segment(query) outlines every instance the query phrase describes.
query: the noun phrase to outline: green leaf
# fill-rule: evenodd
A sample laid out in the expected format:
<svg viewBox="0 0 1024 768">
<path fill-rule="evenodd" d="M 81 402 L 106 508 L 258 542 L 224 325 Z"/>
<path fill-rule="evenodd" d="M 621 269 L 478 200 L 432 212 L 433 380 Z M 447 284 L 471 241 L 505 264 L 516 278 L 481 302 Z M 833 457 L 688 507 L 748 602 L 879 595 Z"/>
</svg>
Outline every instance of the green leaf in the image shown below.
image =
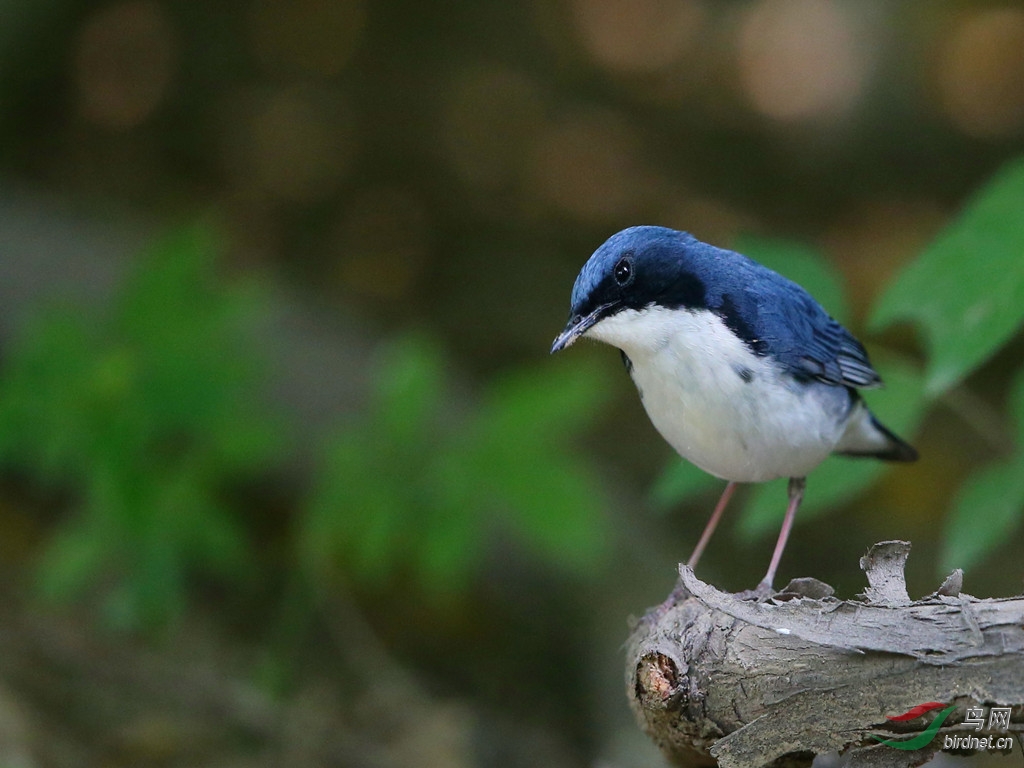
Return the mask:
<svg viewBox="0 0 1024 768">
<path fill-rule="evenodd" d="M 378 389 L 378 406 L 339 434 L 299 523 L 295 542 L 304 568 L 314 579 L 330 578 L 339 567 L 371 587 L 397 575 L 414 578 L 426 595 L 438 598 L 464 588 L 475 574 L 492 531 L 500 530 L 549 563 L 579 571 L 595 566 L 608 549 L 608 528 L 599 479 L 566 448 L 595 414 L 606 393 L 599 375 L 576 366 L 554 364 L 501 376 L 476 403 L 462 402 L 456 419 L 444 419 L 452 398 L 442 375 L 444 356 L 439 348 L 413 335 L 389 347 L 384 379 Z"/>
<path fill-rule="evenodd" d="M 1009 409 L 1017 429 L 1018 450 L 1014 456 L 981 469 L 968 478 L 960 489 L 946 522 L 940 555 L 940 571 L 945 572 L 957 567 L 968 568 L 994 549 L 1019 526 L 1024 515 L 1024 369 L 1018 372 L 1010 392 Z"/>
<path fill-rule="evenodd" d="M 97 536 L 95 531 L 77 521 L 58 530 L 50 539 L 36 565 L 36 587 L 45 599 L 63 603 L 69 602 L 80 596 L 85 589 L 112 560 L 111 542 L 103 537 Z"/>
<path fill-rule="evenodd" d="M 656 480 L 651 492 L 651 501 L 660 509 L 667 509 L 704 492 L 715 486 L 720 485 L 722 481 L 705 472 L 689 462 L 674 455 L 664 470 Z"/>
<path fill-rule="evenodd" d="M 607 394 L 599 375 L 588 367 L 556 365 L 504 377 L 493 386 L 478 417 L 474 439 L 468 444 L 479 485 L 478 498 L 501 513 L 508 528 L 527 546 L 555 564 L 578 570 L 592 566 L 606 553 L 608 541 L 607 520 L 604 513 L 605 500 L 598 478 L 576 459 L 566 447 L 571 437 L 594 417 Z"/>
<path fill-rule="evenodd" d="M 1013 419 L 1017 429 L 1017 438 L 1020 445 L 1024 446 L 1024 367 L 1017 373 L 1015 381 L 1011 388 L 1009 402 L 1010 414 Z"/>
<path fill-rule="evenodd" d="M 94 404 L 94 393 L 90 386 L 98 346 L 91 329 L 86 330 L 87 323 L 70 311 L 56 310 L 34 318 L 27 326 L 22 336 L 14 341 L 4 362 L 3 376 L 0 380 L 0 459 L 30 472 L 45 482 L 64 481 L 69 475 L 77 480 L 88 474 L 88 464 L 83 460 L 82 449 L 92 439 L 94 431 L 90 411 Z"/>
<path fill-rule="evenodd" d="M 850 315 L 842 277 L 824 255 L 807 245 L 789 241 L 745 235 L 740 237 L 735 245 L 736 250 L 750 257 L 803 287 L 839 322 L 845 322 Z"/>
<path fill-rule="evenodd" d="M 418 552 L 414 553 L 415 562 L 418 572 L 418 585 L 431 595 L 437 597 L 456 593 L 464 589 L 468 583 L 481 554 L 481 528 L 479 519 L 470 519 L 480 514 L 480 510 L 468 507 L 435 508 L 431 523 L 419 541 Z"/>
<path fill-rule="evenodd" d="M 543 367 L 510 373 L 501 377 L 491 385 L 481 411 L 484 429 L 492 434 L 530 441 L 541 439 L 554 439 L 564 443 L 567 437 L 593 419 L 599 408 L 607 399 L 610 390 L 603 385 L 599 367 L 574 361 L 556 361 Z"/>
<path fill-rule="evenodd" d="M 892 464 L 871 459 L 831 456 L 809 474 L 806 491 L 797 520 L 808 520 L 826 510 L 848 502 L 869 488 L 886 472 L 892 469 Z M 923 393 L 923 379 L 917 370 L 891 356 L 879 354 L 876 367 L 886 384 L 884 389 L 862 393 L 877 418 L 903 439 L 909 439 L 923 418 L 927 403 Z M 746 538 L 754 538 L 778 529 L 786 507 L 788 479 L 781 479 L 758 486 L 743 511 L 738 528 L 740 535 Z"/>
<path fill-rule="evenodd" d="M 1007 164 L 922 254 L 906 266 L 880 300 L 871 318 L 871 328 L 881 329 L 900 319 L 914 322 L 922 332 L 929 351 L 926 390 L 932 397 L 944 392 L 981 365 L 1019 329 L 1024 318 L 1024 200 L 1024 158 Z"/>
<path fill-rule="evenodd" d="M 376 409 L 380 424 L 390 440 L 396 443 L 418 442 L 423 440 L 431 418 L 438 416 L 440 394 L 444 384 L 444 359 L 438 345 L 423 335 L 409 334 L 385 346 L 380 355 L 377 380 Z"/>
<path fill-rule="evenodd" d="M 951 512 L 946 522 L 939 562 L 940 572 L 945 573 L 954 568 L 969 568 L 1004 541 L 1019 527 L 1024 516 L 1024 452 L 1013 458 L 982 469 L 967 480 L 958 493 Z"/>
<path fill-rule="evenodd" d="M 498 508 L 508 528 L 530 549 L 540 554 L 552 564 L 578 571 L 584 571 L 595 565 L 606 553 L 609 539 L 607 521 L 603 508 L 604 498 L 597 478 L 566 456 L 538 452 L 534 455 L 503 455 L 503 471 L 491 473 L 488 481 L 493 484 Z M 491 455 L 502 455 L 503 451 L 493 451 Z"/>
<path fill-rule="evenodd" d="M 407 486 L 419 484 L 419 478 L 405 476 L 402 483 L 396 483 L 392 474 L 385 469 L 387 457 L 376 450 L 364 431 L 353 429 L 342 433 L 328 452 L 311 498 L 300 521 L 297 536 L 298 556 L 303 568 L 314 578 L 322 580 L 338 565 L 345 565 L 366 583 L 379 583 L 386 578 L 403 554 L 407 541 L 404 531 L 418 523 L 408 502 Z"/>
<path fill-rule="evenodd" d="M 183 611 L 192 574 L 240 579 L 254 573 L 251 544 L 223 502 L 223 493 L 242 476 L 259 470 L 281 453 L 275 422 L 269 418 L 259 396 L 260 368 L 252 347 L 255 294 L 218 280 L 216 230 L 202 224 L 178 228 L 149 247 L 109 305 L 97 310 L 52 310 L 41 313 L 11 348 L 0 376 L 0 459 L 40 482 L 58 482 L 79 502 L 55 528 L 39 567 L 39 587 L 52 597 L 86 595 L 106 609 L 106 616 L 124 628 L 162 625 Z"/>
</svg>

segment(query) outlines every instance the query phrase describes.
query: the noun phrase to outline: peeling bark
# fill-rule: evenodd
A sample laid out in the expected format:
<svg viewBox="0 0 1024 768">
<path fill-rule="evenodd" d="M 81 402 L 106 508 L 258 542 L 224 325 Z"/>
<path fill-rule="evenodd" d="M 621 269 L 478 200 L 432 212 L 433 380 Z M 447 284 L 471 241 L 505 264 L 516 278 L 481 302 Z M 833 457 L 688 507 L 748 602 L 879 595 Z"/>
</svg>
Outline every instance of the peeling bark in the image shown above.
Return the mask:
<svg viewBox="0 0 1024 768">
<path fill-rule="evenodd" d="M 962 573 L 954 571 L 936 593 L 912 603 L 905 588 L 904 567 L 910 546 L 905 542 L 877 543 L 860 562 L 870 584 L 858 601 L 836 600 L 830 587 L 814 579 L 799 579 L 771 597 L 723 593 L 697 579 L 684 565 L 673 597 L 639 622 L 627 644 L 627 691 L 639 723 L 673 764 L 752 768 L 773 764 L 808 764 L 815 755 L 836 751 L 850 756 L 852 765 L 891 766 L 919 765 L 943 747 L 945 734 L 1011 736 L 1018 750 L 1024 725 L 1024 598 L 980 599 L 961 593 Z M 900 739 L 925 730 L 940 710 L 901 722 L 887 720 L 927 701 L 958 705 L 928 745 L 911 751 L 880 744 L 877 739 Z M 1010 730 L 997 733 L 963 728 L 966 709 L 1013 706 Z"/>
</svg>

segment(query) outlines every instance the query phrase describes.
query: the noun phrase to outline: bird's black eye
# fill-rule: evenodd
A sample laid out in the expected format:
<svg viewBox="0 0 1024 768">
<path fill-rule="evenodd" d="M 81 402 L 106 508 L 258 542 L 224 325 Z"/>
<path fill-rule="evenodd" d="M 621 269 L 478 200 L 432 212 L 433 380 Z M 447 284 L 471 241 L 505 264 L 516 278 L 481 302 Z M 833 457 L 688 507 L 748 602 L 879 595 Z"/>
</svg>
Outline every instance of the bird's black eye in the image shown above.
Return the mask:
<svg viewBox="0 0 1024 768">
<path fill-rule="evenodd" d="M 633 280 L 634 274 L 633 256 L 629 255 L 625 255 L 617 261 L 613 269 L 613 275 L 616 282 L 620 287 L 625 287 Z"/>
</svg>

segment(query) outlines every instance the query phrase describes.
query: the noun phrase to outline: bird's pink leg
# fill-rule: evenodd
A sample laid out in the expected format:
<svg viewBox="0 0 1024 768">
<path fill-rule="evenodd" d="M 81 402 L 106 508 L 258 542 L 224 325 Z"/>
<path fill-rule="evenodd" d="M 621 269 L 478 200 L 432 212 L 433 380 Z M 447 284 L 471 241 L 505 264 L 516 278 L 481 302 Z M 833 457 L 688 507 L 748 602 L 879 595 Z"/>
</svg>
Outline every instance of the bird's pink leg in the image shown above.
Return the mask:
<svg viewBox="0 0 1024 768">
<path fill-rule="evenodd" d="M 696 546 L 687 562 L 687 566 L 691 569 L 695 568 L 723 513 L 738 484 L 737 482 L 730 481 L 725 488 Z M 687 594 L 680 579 L 666 600 L 647 614 L 644 621 L 656 622 L 670 609 L 676 605 L 683 594 Z"/>
<path fill-rule="evenodd" d="M 767 573 L 758 586 L 758 591 L 771 591 L 775 575 L 788 539 L 795 517 L 796 512 L 802 500 L 806 482 L 804 478 L 791 478 L 788 487 L 789 502 L 780 532 Z"/>
<path fill-rule="evenodd" d="M 738 483 L 731 480 L 726 486 L 695 548 L 687 561 L 687 565 L 691 570 L 695 568 L 736 488 Z"/>
</svg>

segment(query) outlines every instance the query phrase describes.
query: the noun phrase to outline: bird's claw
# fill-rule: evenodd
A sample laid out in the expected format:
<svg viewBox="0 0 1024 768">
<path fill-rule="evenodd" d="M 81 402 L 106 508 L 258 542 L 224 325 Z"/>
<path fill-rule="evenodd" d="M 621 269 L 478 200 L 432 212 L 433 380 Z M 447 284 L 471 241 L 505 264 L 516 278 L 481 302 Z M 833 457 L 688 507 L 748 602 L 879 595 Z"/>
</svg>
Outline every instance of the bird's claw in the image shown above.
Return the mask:
<svg viewBox="0 0 1024 768">
<path fill-rule="evenodd" d="M 761 603 L 766 602 L 774 597 L 776 593 L 770 582 L 762 580 L 754 589 L 750 589 L 739 592 L 736 596 L 742 600 Z"/>
</svg>

